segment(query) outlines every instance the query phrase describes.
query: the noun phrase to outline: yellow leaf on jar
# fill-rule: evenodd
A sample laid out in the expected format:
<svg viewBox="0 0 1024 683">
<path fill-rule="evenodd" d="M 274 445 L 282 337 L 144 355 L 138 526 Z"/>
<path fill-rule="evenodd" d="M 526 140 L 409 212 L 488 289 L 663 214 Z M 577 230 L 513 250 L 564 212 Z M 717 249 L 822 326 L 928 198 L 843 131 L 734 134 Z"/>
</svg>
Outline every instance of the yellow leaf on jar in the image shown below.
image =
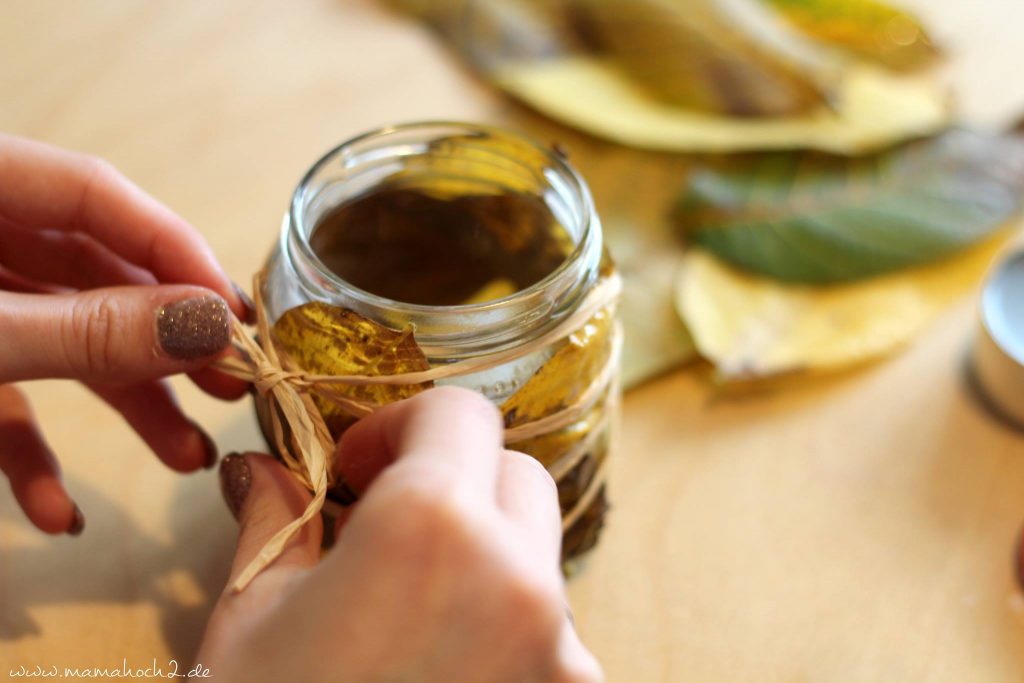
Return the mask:
<svg viewBox="0 0 1024 683">
<path fill-rule="evenodd" d="M 821 287 L 784 284 L 733 269 L 700 248 L 691 249 L 685 254 L 676 289 L 676 308 L 690 330 L 700 354 L 714 364 L 717 377 L 726 382 L 739 382 L 817 370 L 836 369 L 885 356 L 911 341 L 943 309 L 978 284 L 1006 236 L 1006 232 L 943 261 L 853 283 Z"/>
<path fill-rule="evenodd" d="M 501 409 L 507 427 L 515 427 L 541 418 L 568 407 L 581 397 L 599 375 L 608 362 L 612 349 L 613 313 L 608 309 L 600 310 L 581 328 L 567 338 L 549 360 L 517 391 L 502 404 Z"/>
<path fill-rule="evenodd" d="M 428 359 L 416 342 L 412 330 L 394 330 L 370 320 L 351 310 L 319 302 L 312 302 L 287 310 L 274 325 L 271 332 L 276 346 L 302 369 L 309 373 L 324 375 L 364 375 L 373 376 L 392 375 L 430 369 Z M 378 385 L 356 386 L 337 385 L 338 392 L 349 398 L 381 405 L 410 397 L 430 387 L 431 382 L 417 385 Z M 314 392 L 313 398 L 333 436 L 338 437 L 354 420 L 334 404 Z"/>
<path fill-rule="evenodd" d="M 581 419 L 562 429 L 525 440 L 507 443 L 506 448 L 528 454 L 541 462 L 544 466 L 549 468 L 557 463 L 559 459 L 587 438 L 594 429 L 599 427 L 604 429 L 606 425 L 607 406 L 601 401 Z"/>
</svg>

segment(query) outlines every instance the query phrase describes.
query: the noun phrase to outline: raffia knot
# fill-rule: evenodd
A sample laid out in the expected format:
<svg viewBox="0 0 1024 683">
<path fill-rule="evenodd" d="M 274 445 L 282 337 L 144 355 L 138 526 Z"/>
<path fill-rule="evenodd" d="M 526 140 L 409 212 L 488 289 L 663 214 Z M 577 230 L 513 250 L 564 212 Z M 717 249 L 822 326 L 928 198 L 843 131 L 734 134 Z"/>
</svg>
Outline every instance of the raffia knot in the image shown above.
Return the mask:
<svg viewBox="0 0 1024 683">
<path fill-rule="evenodd" d="M 298 391 L 306 390 L 311 386 L 302 373 L 289 371 L 269 363 L 261 363 L 253 368 L 252 379 L 253 384 L 260 395 L 265 396 L 273 390 L 275 386 L 283 382 L 289 383 Z"/>
</svg>

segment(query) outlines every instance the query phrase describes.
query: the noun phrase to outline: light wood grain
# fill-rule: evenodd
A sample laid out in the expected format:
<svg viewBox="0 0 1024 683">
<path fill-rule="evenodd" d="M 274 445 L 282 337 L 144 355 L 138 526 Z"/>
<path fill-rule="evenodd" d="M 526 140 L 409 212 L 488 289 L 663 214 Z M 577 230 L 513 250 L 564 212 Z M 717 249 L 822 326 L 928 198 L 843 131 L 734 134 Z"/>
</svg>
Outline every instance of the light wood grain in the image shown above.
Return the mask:
<svg viewBox="0 0 1024 683">
<path fill-rule="evenodd" d="M 578 626 L 614 681 L 864 681 L 1018 681 L 1024 678 L 1024 603 L 1012 585 L 1010 552 L 1024 515 L 1024 440 L 975 408 L 961 380 L 960 365 L 974 323 L 973 302 L 965 300 L 904 355 L 860 371 L 739 399 L 718 399 L 697 372 L 681 372 L 632 392 L 625 401 L 624 427 L 612 475 L 614 508 L 604 540 L 570 588 Z M 0 129 L 104 156 L 200 228 L 233 276 L 245 283 L 273 241 L 291 189 L 308 164 L 331 145 L 357 132 L 388 122 L 429 118 L 516 120 L 550 130 L 477 83 L 424 31 L 383 11 L 368 0 L 294 2 L 224 0 L 215 2 L 38 0 L 0 4 Z M 32 531 L 8 495 L 0 496 L 0 678 L 14 665 L 115 666 L 192 658 L 210 605 L 225 579 L 235 531 L 210 472 L 181 478 L 162 467 L 113 413 L 76 385 L 43 381 L 27 388 L 88 521 L 82 538 L 49 538 Z M 918 2 L 953 55 L 952 75 L 964 94 L 963 112 L 976 121 L 1005 122 L 1022 103 L 1018 69 L 1024 53 L 1017 33 L 1024 11 L 1016 2 Z M 261 446 L 248 404 L 221 404 L 176 380 L 183 402 L 227 450 Z"/>
</svg>

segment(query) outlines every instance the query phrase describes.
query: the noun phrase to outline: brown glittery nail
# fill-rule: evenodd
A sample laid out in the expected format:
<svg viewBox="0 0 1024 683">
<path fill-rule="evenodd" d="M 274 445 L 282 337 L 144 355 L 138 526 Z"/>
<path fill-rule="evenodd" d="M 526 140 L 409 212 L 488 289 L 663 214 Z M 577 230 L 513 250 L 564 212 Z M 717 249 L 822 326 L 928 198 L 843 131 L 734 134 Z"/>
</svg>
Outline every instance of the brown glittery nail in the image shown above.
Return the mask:
<svg viewBox="0 0 1024 683">
<path fill-rule="evenodd" d="M 73 518 L 71 523 L 66 532 L 69 536 L 78 536 L 83 532 L 85 524 L 84 516 L 77 504 L 73 504 Z"/>
<path fill-rule="evenodd" d="M 192 425 L 198 432 L 202 440 L 204 451 L 204 460 L 203 467 L 206 469 L 211 469 L 217 464 L 219 452 L 216 444 L 208 433 L 204 430 L 195 421 L 190 421 Z"/>
<path fill-rule="evenodd" d="M 225 348 L 230 340 L 230 326 L 231 314 L 225 301 L 218 296 L 209 295 L 190 298 L 167 305 L 158 310 L 156 317 L 157 323 L 157 335 L 160 346 L 167 355 L 175 359 L 190 360 L 212 355 Z"/>
<path fill-rule="evenodd" d="M 232 286 L 236 294 L 241 301 L 245 309 L 245 316 L 244 320 L 247 324 L 254 325 L 257 321 L 256 305 L 246 292 L 236 283 L 232 282 Z"/>
<path fill-rule="evenodd" d="M 222 494 L 231 512 L 237 521 L 242 506 L 250 490 L 252 478 L 251 470 L 244 456 L 238 453 L 231 453 L 222 460 L 220 468 L 220 479 Z"/>
</svg>

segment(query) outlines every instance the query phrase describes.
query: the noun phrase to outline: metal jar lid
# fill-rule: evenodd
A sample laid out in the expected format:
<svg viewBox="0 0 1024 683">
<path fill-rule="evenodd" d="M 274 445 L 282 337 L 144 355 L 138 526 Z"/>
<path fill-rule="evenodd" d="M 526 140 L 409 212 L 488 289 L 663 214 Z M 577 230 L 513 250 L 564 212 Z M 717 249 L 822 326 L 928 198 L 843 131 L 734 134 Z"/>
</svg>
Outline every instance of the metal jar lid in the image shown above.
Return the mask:
<svg viewBox="0 0 1024 683">
<path fill-rule="evenodd" d="M 971 352 L 971 371 L 973 382 L 982 399 L 994 412 L 1017 428 L 1024 429 L 1024 251 L 1017 251 L 1001 262 L 988 278 L 981 295 L 979 331 Z"/>
</svg>

